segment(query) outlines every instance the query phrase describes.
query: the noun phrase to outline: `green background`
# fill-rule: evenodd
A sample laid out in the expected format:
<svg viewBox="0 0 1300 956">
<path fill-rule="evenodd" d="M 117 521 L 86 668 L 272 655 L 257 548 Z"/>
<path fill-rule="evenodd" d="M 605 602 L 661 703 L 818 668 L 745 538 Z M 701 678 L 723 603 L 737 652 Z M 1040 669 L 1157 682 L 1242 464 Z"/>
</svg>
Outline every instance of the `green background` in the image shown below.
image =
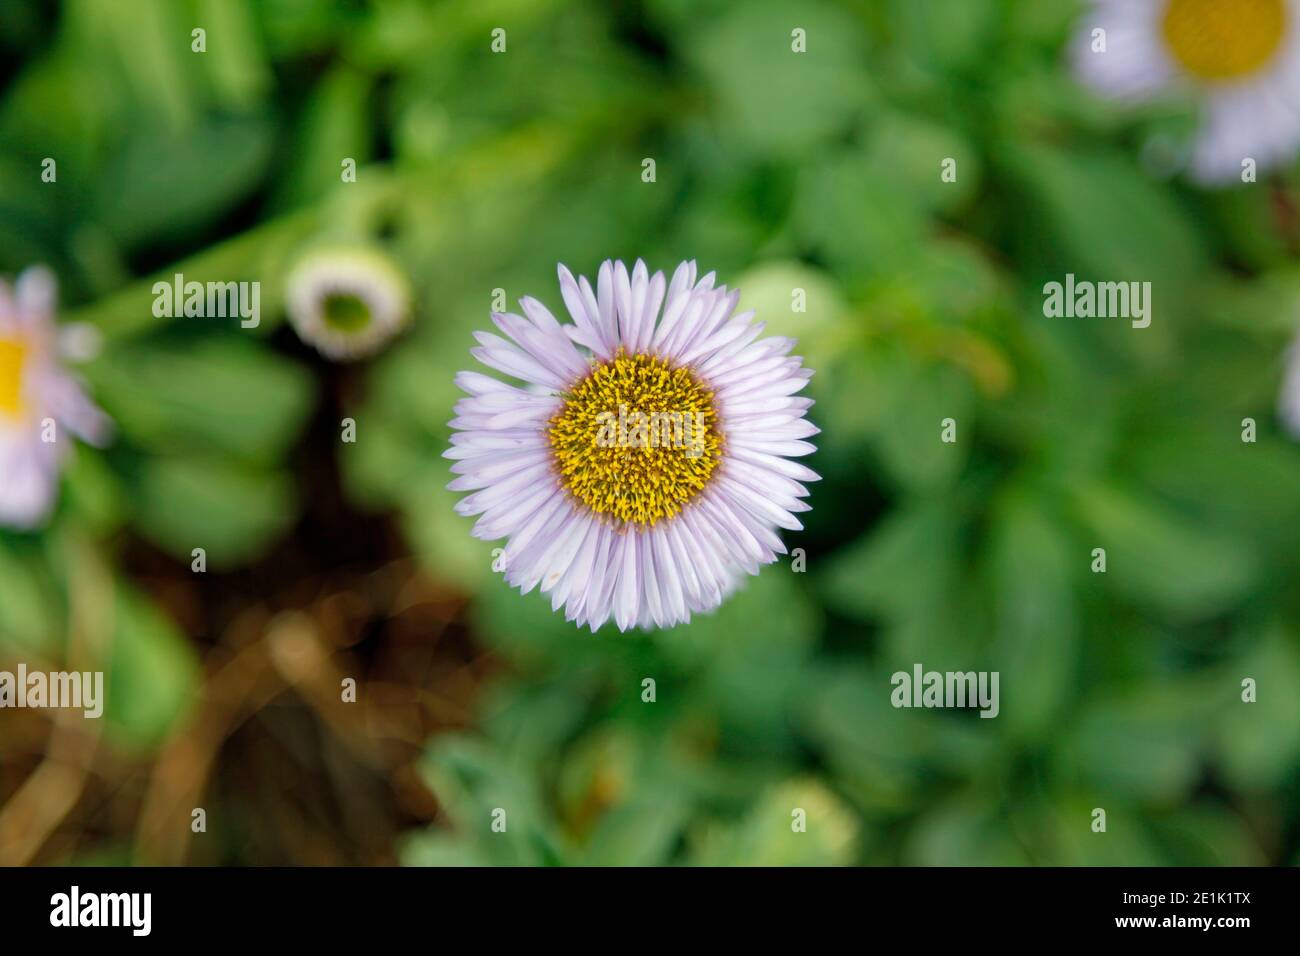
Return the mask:
<svg viewBox="0 0 1300 956">
<path fill-rule="evenodd" d="M 1174 96 L 1147 107 L 1103 103 L 1077 86 L 1063 54 L 1082 7 L 1039 0 L 314 2 L 310 0 L 0 0 L 0 273 L 45 261 L 60 276 L 64 320 L 98 325 L 105 348 L 79 371 L 119 429 L 107 452 L 77 449 L 54 520 L 39 534 L 0 533 L 0 663 L 106 669 L 109 704 L 80 788 L 21 862 L 540 864 L 1297 864 L 1300 855 L 1300 451 L 1276 423 L 1274 405 L 1300 296 L 1300 172 L 1294 164 L 1251 185 L 1205 192 L 1164 174 L 1162 156 L 1195 129 L 1195 104 Z M 498 289 L 561 309 L 555 263 L 592 277 L 603 258 L 640 258 L 669 273 L 684 258 L 716 273 L 814 368 L 817 482 L 802 534 L 806 572 L 778 562 L 715 614 L 661 634 L 576 631 L 539 596 L 510 592 L 445 489 L 453 384 Z M 417 304 L 413 329 L 375 360 L 340 370 L 302 346 L 283 322 L 283 277 L 300 252 L 331 242 L 382 248 L 410 276 Z M 178 271 L 191 280 L 261 281 L 262 324 L 152 317 L 152 281 Z M 892 708 L 890 674 L 924 668 L 1001 673 L 1001 715 Z M 1041 287 L 1065 277 L 1152 282 L 1153 323 L 1043 317 Z M 43 714 L 0 712 L 0 799 L 12 807 L 61 734 Z M 340 709 L 312 692 L 356 676 L 360 701 Z M 190 807 L 206 808 L 207 834 L 192 834 Z M 243 659 L 266 664 L 247 679 L 226 668 Z M 357 421 L 357 443 L 339 442 L 341 417 Z M 57 184 L 40 182 L 42 158 L 57 159 Z M 191 573 L 191 548 L 202 546 L 210 570 Z M 1258 681 L 1258 702 L 1241 702 L 1242 679 Z M 807 833 L 791 832 L 791 809 L 807 811 Z M 357 182 L 340 182 L 343 158 L 357 160 Z M 942 419 L 957 421 L 957 442 L 939 441 Z M 191 52 L 192 28 L 206 29 L 206 53 Z M 490 51 L 493 29 L 506 29 L 506 53 Z M 807 53 L 791 52 L 793 29 L 806 30 Z"/>
</svg>

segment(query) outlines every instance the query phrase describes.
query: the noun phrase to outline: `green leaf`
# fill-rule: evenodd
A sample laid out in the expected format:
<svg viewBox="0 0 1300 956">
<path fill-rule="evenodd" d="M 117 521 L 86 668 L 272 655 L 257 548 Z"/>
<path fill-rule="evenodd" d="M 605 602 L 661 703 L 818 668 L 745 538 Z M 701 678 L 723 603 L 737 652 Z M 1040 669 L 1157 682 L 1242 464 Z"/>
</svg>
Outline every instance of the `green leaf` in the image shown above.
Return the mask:
<svg viewBox="0 0 1300 956">
<path fill-rule="evenodd" d="M 1146 485 L 1196 516 L 1198 525 L 1216 527 L 1247 537 L 1261 547 L 1267 547 L 1274 562 L 1273 576 L 1283 577 L 1300 567 L 1300 555 L 1295 555 L 1293 530 L 1300 519 L 1300 449 L 1284 438 L 1262 435 L 1252 444 L 1240 440 L 1240 419 L 1225 413 L 1220 424 L 1212 429 L 1191 422 L 1175 424 L 1134 444 L 1127 457 L 1134 474 Z"/>
<path fill-rule="evenodd" d="M 1268 861 L 1248 823 L 1230 809 L 1206 801 L 1171 814 L 1152 815 L 1149 826 L 1155 837 L 1169 848 L 1169 855 L 1175 865 L 1201 867 L 1242 867 L 1267 865 Z"/>
<path fill-rule="evenodd" d="M 1075 690 L 1079 668 L 1079 611 L 1073 590 L 1077 568 L 1086 566 L 1088 552 L 1060 530 L 1063 523 L 1026 490 L 1012 492 L 995 514 L 990 560 L 997 615 L 997 635 L 994 653 L 1000 664 L 1002 687 L 1015 689 L 1004 697 L 1001 716 L 1017 733 L 1042 737 L 1051 734 Z"/>
<path fill-rule="evenodd" d="M 104 37 L 114 52 L 113 66 L 122 73 L 112 77 L 120 83 L 124 78 L 138 109 L 143 106 L 141 118 L 162 122 L 173 132 L 191 119 L 194 113 L 193 86 L 187 68 L 187 58 L 191 56 L 189 32 L 183 12 L 178 12 L 177 5 L 166 0 L 139 0 L 129 6 L 92 2 L 71 5 L 69 12 L 78 29 Z"/>
<path fill-rule="evenodd" d="M 846 128 L 868 98 L 869 82 L 859 26 L 847 13 L 820 0 L 802 0 L 797 18 L 791 18 L 785 5 L 775 0 L 756 0 L 728 8 L 721 17 L 705 21 L 689 35 L 688 58 L 705 77 L 714 98 L 715 118 L 720 133 L 736 148 L 762 155 L 801 156 Z M 792 51 L 792 30 L 797 27 L 807 31 L 807 53 Z"/>
<path fill-rule="evenodd" d="M 478 725 L 500 750 L 515 759 L 531 765 L 541 765 L 552 755 L 560 752 L 573 737 L 582 730 L 587 714 L 587 704 L 582 695 L 583 682 L 579 676 L 577 680 L 559 678 L 545 682 L 527 678 L 500 681 L 486 691 L 475 707 Z"/>
<path fill-rule="evenodd" d="M 932 492 L 952 486 L 961 472 L 975 439 L 974 391 L 966 374 L 949 365 L 920 365 L 913 363 L 900 364 L 890 404 L 879 424 L 875 443 L 881 458 L 898 483 L 908 489 Z M 945 422 L 951 418 L 955 441 L 944 441 Z"/>
<path fill-rule="evenodd" d="M 936 808 L 922 817 L 909 835 L 903 853 L 902 864 L 912 866 L 1026 866 L 1030 861 L 1008 822 L 1006 813 L 977 794 L 964 794 L 961 798 Z"/>
<path fill-rule="evenodd" d="M 958 512 L 951 501 L 940 498 L 908 504 L 894 511 L 870 534 L 836 556 L 820 582 L 828 604 L 844 612 L 869 620 L 879 617 L 888 619 L 927 618 L 929 609 L 943 603 L 957 581 L 956 557 L 959 540 Z M 926 567 L 926 574 L 914 573 L 917 567 Z"/>
<path fill-rule="evenodd" d="M 818 779 L 802 778 L 788 781 L 768 790 L 740 824 L 731 826 L 713 825 L 703 833 L 698 850 L 692 856 L 692 863 L 705 866 L 844 866 L 854 862 L 860 822 L 850 809 Z"/>
<path fill-rule="evenodd" d="M 1290 777 L 1300 754 L 1300 654 L 1293 636 L 1289 641 L 1285 634 L 1276 630 L 1269 633 L 1249 655 L 1222 668 L 1217 681 L 1220 702 L 1212 719 L 1217 764 L 1232 786 L 1241 791 L 1254 792 L 1283 785 Z M 1254 682 L 1255 702 L 1244 701 L 1246 678 Z"/>
<path fill-rule="evenodd" d="M 982 174 L 982 160 L 975 146 L 958 130 L 912 114 L 889 112 L 877 118 L 869 133 L 864 159 L 866 170 L 872 175 L 891 182 L 892 186 L 920 207 L 930 212 L 951 213 L 960 208 L 979 191 Z M 942 176 L 945 160 L 955 160 L 955 178 L 950 183 Z M 981 0 L 957 0 L 958 6 L 969 7 L 977 5 Z"/>
<path fill-rule="evenodd" d="M 1074 497 L 1078 514 L 1092 536 L 1088 551 L 1097 546 L 1107 551 L 1107 570 L 1098 583 L 1155 611 L 1182 620 L 1204 618 L 1227 609 L 1245 597 L 1259 573 L 1256 553 L 1247 543 L 1230 534 L 1213 531 L 1197 525 L 1155 501 L 1105 485 L 1093 484 L 1084 488 Z"/>
<path fill-rule="evenodd" d="M 1057 796 L 1041 805 L 1036 801 L 1026 808 L 1036 842 L 1031 849 L 1036 865 L 1103 866 L 1168 866 L 1175 862 L 1154 838 L 1146 817 L 1136 805 L 1128 801 L 1119 801 L 1111 794 L 1100 794 L 1093 789 Z M 1094 812 L 1099 809 L 1105 811 L 1105 831 L 1093 831 Z"/>
<path fill-rule="evenodd" d="M 342 65 L 336 68 L 320 81 L 317 90 L 306 108 L 291 170 L 280 178 L 277 201 L 281 206 L 290 207 L 321 196 L 341 183 L 343 158 L 351 158 L 360 167 L 370 159 L 368 102 L 372 91 L 369 76 Z"/>
<path fill-rule="evenodd" d="M 1117 796 L 1127 799 L 1173 802 L 1186 796 L 1198 778 L 1207 715 L 1192 685 L 1163 683 L 1150 679 L 1139 689 L 1109 695 L 1090 704 L 1068 724 L 1058 758 L 1063 772 L 1088 784 L 1095 792 L 1098 806 Z"/>
<path fill-rule="evenodd" d="M 207 49 L 201 60 L 207 67 L 220 102 L 229 108 L 246 109 L 254 105 L 272 88 L 274 80 L 265 58 L 251 0 L 199 0 L 197 22 L 202 24 L 207 34 Z"/>
<path fill-rule="evenodd" d="M 919 202 L 890 178 L 864 174 L 864 160 L 860 149 L 838 149 L 801 170 L 792 228 L 799 238 L 821 254 L 844 276 L 878 278 L 902 267 L 917 255 L 930 226 Z"/>
<path fill-rule="evenodd" d="M 99 532 L 114 530 L 124 521 L 129 507 L 124 489 L 119 478 L 99 451 L 76 444 L 64 472 L 65 500 L 68 511 Z"/>
<path fill-rule="evenodd" d="M 182 236 L 215 220 L 252 192 L 270 160 L 274 130 L 264 118 L 210 118 L 180 131 L 163 127 L 140 126 L 123 149 L 102 171 L 93 208 L 94 218 L 124 245 L 133 246 L 161 238 Z M 226 276 L 228 280 L 248 277 Z"/>
<path fill-rule="evenodd" d="M 117 741 L 134 746 L 146 747 L 159 745 L 193 703 L 199 681 L 199 668 L 191 647 L 168 618 L 124 584 L 118 588 L 114 613 L 116 622 L 107 664 L 104 719 L 110 732 Z"/>
<path fill-rule="evenodd" d="M 57 597 L 35 541 L 21 539 L 0 530 L 0 653 L 35 652 L 48 656 L 55 654 L 60 645 L 61 622 L 55 611 Z"/>
<path fill-rule="evenodd" d="M 1155 184 L 1122 155 L 1100 149 L 1066 151 L 1043 145 L 1021 144 L 1007 148 L 1006 166 L 1021 188 L 1025 205 L 1035 217 L 1036 229 L 1025 231 L 1026 241 L 1041 243 L 1040 234 L 1051 243 L 1053 271 L 1072 271 L 1085 278 L 1109 281 L 1150 281 L 1158 292 L 1160 309 L 1166 317 L 1191 299 L 1185 277 L 1200 274 L 1209 266 L 1206 248 L 1189 214 L 1170 193 Z"/>
<path fill-rule="evenodd" d="M 130 441 L 163 454 L 225 455 L 249 463 L 270 463 L 281 459 L 290 444 L 297 439 L 310 411 L 315 386 L 305 370 L 271 353 L 261 345 L 233 333 L 178 340 L 171 339 L 116 345 L 88 371 L 98 398 Z"/>
<path fill-rule="evenodd" d="M 941 68 L 950 70 L 967 67 L 978 68 L 983 72 L 995 66 L 986 59 L 997 37 L 1000 5 L 991 0 L 890 0 L 890 12 L 898 30 L 898 46 L 915 64 L 927 69 Z"/>
<path fill-rule="evenodd" d="M 466 737 L 444 737 L 436 743 L 421 761 L 420 771 L 462 839 L 473 849 L 474 856 L 494 865 L 543 865 L 561 863 L 561 853 L 553 835 L 553 825 L 544 809 L 533 780 L 486 747 L 482 742 Z M 505 829 L 497 832 L 493 830 L 494 820 L 503 821 Z"/>
<path fill-rule="evenodd" d="M 281 473 L 250 470 L 221 459 L 156 459 L 142 463 L 137 490 L 137 524 L 146 537 L 188 565 L 194 548 L 204 548 L 210 569 L 229 568 L 257 558 L 291 525 L 296 516 L 295 492 L 289 479 Z"/>
<path fill-rule="evenodd" d="M 957 718 L 953 715 L 892 707 L 892 678 L 884 667 L 867 667 L 857 662 L 829 660 L 806 680 L 798 721 L 827 763 L 837 787 L 858 806 L 889 813 L 903 813 L 915 807 L 926 791 L 934 788 L 935 773 L 946 772 L 967 779 L 1006 773 L 1005 759 L 997 748 L 995 720 Z"/>
</svg>

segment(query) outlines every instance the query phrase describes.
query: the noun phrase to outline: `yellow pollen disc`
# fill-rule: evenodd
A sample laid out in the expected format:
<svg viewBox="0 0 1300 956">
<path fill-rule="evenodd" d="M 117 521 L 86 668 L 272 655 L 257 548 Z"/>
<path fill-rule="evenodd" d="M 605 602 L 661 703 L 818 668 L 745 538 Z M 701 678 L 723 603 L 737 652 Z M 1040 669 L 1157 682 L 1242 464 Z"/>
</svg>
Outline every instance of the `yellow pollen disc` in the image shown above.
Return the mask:
<svg viewBox="0 0 1300 956">
<path fill-rule="evenodd" d="M 649 354 L 627 355 L 620 352 L 614 359 L 600 363 L 566 395 L 563 409 L 550 421 L 549 438 L 559 473 L 568 491 L 594 512 L 631 525 L 652 526 L 658 521 L 675 515 L 704 488 L 720 459 L 722 438 L 711 394 L 686 371 Z"/>
<path fill-rule="evenodd" d="M 1164 16 L 1163 30 L 1166 43 L 1176 59 L 1192 75 L 1205 81 L 1227 81 L 1239 79 L 1257 72 L 1272 60 L 1282 44 L 1288 25 L 1287 0 L 1169 0 Z"/>
<path fill-rule="evenodd" d="M 23 373 L 28 351 L 26 344 L 18 340 L 0 338 L 0 417 L 18 418 L 25 411 L 22 394 Z"/>
</svg>

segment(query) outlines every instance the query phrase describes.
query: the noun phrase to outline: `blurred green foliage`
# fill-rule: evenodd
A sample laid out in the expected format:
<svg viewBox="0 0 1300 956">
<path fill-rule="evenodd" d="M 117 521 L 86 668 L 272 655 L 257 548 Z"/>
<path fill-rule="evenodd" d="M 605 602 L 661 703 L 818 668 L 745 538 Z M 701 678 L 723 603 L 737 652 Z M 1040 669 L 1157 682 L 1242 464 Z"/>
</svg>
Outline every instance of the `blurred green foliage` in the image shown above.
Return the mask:
<svg viewBox="0 0 1300 956">
<path fill-rule="evenodd" d="M 72 318 L 100 326 L 106 349 L 84 372 L 121 434 L 107 455 L 78 451 L 55 524 L 41 536 L 0 535 L 0 650 L 59 658 L 58 635 L 78 601 L 117 609 L 110 690 L 114 731 L 132 745 L 161 739 L 194 689 L 193 649 L 113 571 L 114 535 L 127 527 L 185 562 L 198 541 L 219 569 L 254 561 L 293 526 L 299 504 L 292 456 L 319 401 L 319 368 L 280 331 L 283 272 L 302 247 L 337 238 L 381 242 L 414 279 L 419 305 L 415 328 L 344 394 L 359 440 L 336 451 L 349 494 L 367 511 L 396 513 L 410 547 L 430 573 L 469 596 L 471 633 L 506 664 L 468 734 L 435 737 L 420 767 L 443 807 L 440 824 L 407 840 L 410 864 L 1240 864 L 1300 862 L 1300 456 L 1271 413 L 1300 292 L 1300 234 L 1284 214 L 1300 202 L 1300 169 L 1210 195 L 1161 176 L 1147 160 L 1150 142 L 1192 128 L 1193 103 L 1135 109 L 1097 102 L 1074 85 L 1061 54 L 1079 6 L 1030 0 L 635 0 L 315 3 L 308 0 L 69 0 L 56 10 L 0 0 L 7 88 L 0 104 L 0 264 L 7 273 L 36 260 L 56 266 Z M 794 335 L 812 368 L 821 473 L 804 535 L 807 573 L 777 564 L 714 615 L 663 634 L 582 633 L 491 573 L 492 545 L 474 540 L 445 488 L 453 383 L 497 288 L 560 308 L 555 263 L 590 275 L 607 256 L 713 268 L 776 333 Z M 152 318 L 151 281 L 172 276 L 263 282 L 263 325 Z M 889 676 L 920 661 L 927 669 L 1000 671 L 1001 716 L 893 709 Z M 1121 321 L 1044 319 L 1041 286 L 1070 272 L 1082 279 L 1151 281 L 1156 312 L 1148 330 Z M 38 183 L 42 157 L 58 157 L 58 188 Z M 206 26 L 208 52 L 190 53 L 192 26 Z M 358 160 L 357 183 L 339 182 L 341 158 Z M 1259 681 L 1258 704 L 1240 702 L 1245 677 Z M 957 443 L 938 441 L 943 418 L 957 421 Z M 791 52 L 791 29 L 807 30 L 807 54 Z M 1090 831 L 1094 807 L 1108 811 L 1108 833 Z M 791 832 L 792 808 L 807 811 L 807 833 Z M 495 27 L 507 30 L 507 52 L 490 52 Z M 957 160 L 957 182 L 940 181 L 943 159 Z M 1258 421 L 1258 441 L 1240 440 L 1245 417 Z M 806 290 L 807 313 L 791 311 L 793 288 Z M 1095 547 L 1107 551 L 1106 573 L 1090 571 Z M 491 831 L 494 809 L 507 810 L 507 833 Z"/>
</svg>

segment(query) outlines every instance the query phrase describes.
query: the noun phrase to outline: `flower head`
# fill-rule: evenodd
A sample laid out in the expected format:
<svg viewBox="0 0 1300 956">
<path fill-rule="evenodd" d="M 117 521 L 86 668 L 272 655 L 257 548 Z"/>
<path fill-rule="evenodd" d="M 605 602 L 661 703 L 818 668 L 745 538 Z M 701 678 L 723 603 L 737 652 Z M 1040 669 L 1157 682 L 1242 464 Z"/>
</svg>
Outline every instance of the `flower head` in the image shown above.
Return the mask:
<svg viewBox="0 0 1300 956">
<path fill-rule="evenodd" d="M 474 492 L 456 505 L 462 515 L 480 515 L 472 533 L 485 540 L 508 539 L 498 565 L 511 585 L 550 594 L 553 610 L 564 606 L 566 618 L 595 630 L 612 618 L 620 628 L 674 625 L 716 607 L 744 578 L 786 551 L 776 529 L 800 530 L 796 513 L 808 510 L 806 482 L 819 477 L 794 459 L 816 450 L 805 440 L 819 431 L 804 417 L 813 400 L 797 396 L 810 377 L 788 338 L 765 337 L 752 312 L 733 315 L 740 293 L 716 286 L 712 272 L 697 281 L 695 262 L 679 264 L 670 283 L 638 261 L 630 272 L 622 262 L 604 262 L 595 287 L 559 266 L 559 287 L 574 324 L 563 324 L 531 296 L 520 300 L 524 315 L 492 314 L 505 338 L 481 331 L 473 355 L 485 365 L 523 383 L 517 386 L 478 372 L 461 372 L 456 383 L 470 395 L 455 406 L 451 490 Z"/>
<path fill-rule="evenodd" d="M 1075 51 L 1076 68 L 1084 81 L 1106 95 L 1143 100 L 1180 88 L 1195 90 L 1203 102 L 1202 121 L 1191 151 L 1190 172 L 1195 179 L 1208 183 L 1238 179 L 1246 159 L 1253 159 L 1261 169 L 1289 161 L 1300 144 L 1300 0 L 1092 0 L 1092 12 L 1084 18 Z M 1100 49 L 1092 37 L 1094 29 L 1106 30 L 1105 50 Z"/>
<path fill-rule="evenodd" d="M 406 278 L 396 265 L 383 254 L 366 249 L 337 248 L 315 251 L 305 256 L 292 270 L 287 280 L 286 306 L 290 320 L 300 338 L 327 357 L 337 361 L 355 360 L 375 353 L 406 325 L 410 312 L 410 292 Z"/>
<path fill-rule="evenodd" d="M 56 497 L 61 464 L 70 448 L 63 429 L 93 444 L 103 444 L 111 428 L 107 417 L 88 399 L 78 381 L 62 368 L 59 356 L 59 340 L 53 317 L 56 294 L 55 280 L 49 270 L 33 267 L 21 274 L 13 287 L 0 279 L 0 525 L 21 529 L 32 528 L 46 519 Z"/>
</svg>

